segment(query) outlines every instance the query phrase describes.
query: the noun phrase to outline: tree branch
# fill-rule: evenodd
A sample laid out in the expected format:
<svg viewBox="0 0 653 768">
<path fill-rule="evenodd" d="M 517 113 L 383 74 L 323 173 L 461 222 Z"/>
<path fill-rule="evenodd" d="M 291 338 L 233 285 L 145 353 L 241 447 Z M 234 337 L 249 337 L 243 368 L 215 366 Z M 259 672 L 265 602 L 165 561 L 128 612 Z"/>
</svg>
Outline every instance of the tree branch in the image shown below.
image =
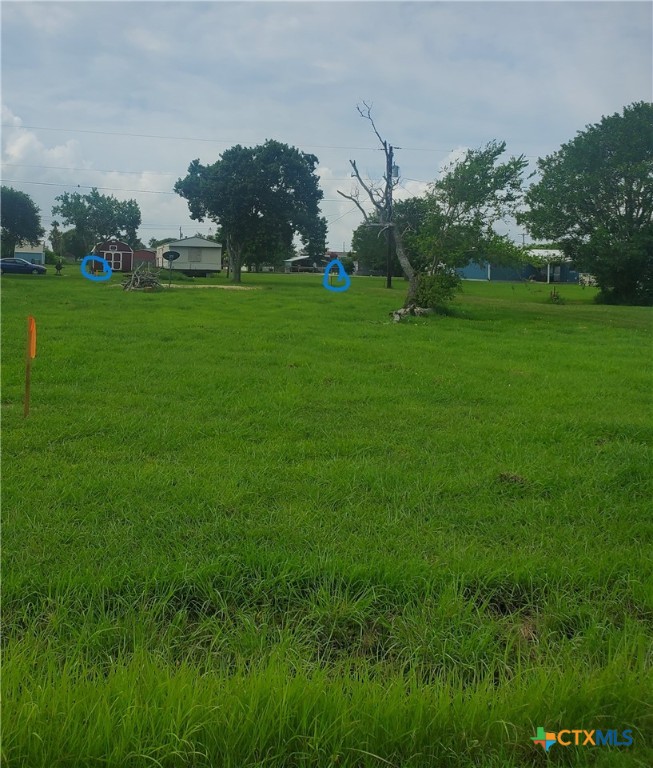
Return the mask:
<svg viewBox="0 0 653 768">
<path fill-rule="evenodd" d="M 344 193 L 338 190 L 337 189 L 337 193 L 343 197 L 353 202 L 357 207 L 362 214 L 366 222 L 370 221 L 369 220 L 368 214 L 365 212 L 357 197 L 352 196 Z"/>
<path fill-rule="evenodd" d="M 355 161 L 350 160 L 350 165 L 352 166 L 356 178 L 360 184 L 367 193 L 372 203 L 377 210 L 382 214 L 384 207 L 380 201 L 375 198 L 373 191 L 362 179 L 359 172 Z"/>
<path fill-rule="evenodd" d="M 384 149 L 387 150 L 387 142 L 383 140 L 379 133 L 371 116 L 371 111 L 372 105 L 368 105 L 367 102 L 363 101 L 363 104 L 365 108 L 365 111 L 361 109 L 360 105 L 357 105 L 357 110 L 362 117 L 369 120 L 376 135 Z"/>
</svg>

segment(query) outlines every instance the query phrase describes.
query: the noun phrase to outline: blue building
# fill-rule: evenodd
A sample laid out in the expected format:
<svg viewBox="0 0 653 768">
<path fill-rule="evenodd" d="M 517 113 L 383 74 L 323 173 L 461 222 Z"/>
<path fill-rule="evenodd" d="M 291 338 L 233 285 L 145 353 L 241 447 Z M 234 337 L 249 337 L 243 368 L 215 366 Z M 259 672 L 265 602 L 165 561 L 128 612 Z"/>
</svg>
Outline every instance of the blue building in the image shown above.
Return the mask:
<svg viewBox="0 0 653 768">
<path fill-rule="evenodd" d="M 497 266 L 492 264 L 471 262 L 464 267 L 456 270 L 462 279 L 475 280 L 508 281 L 534 280 L 539 282 L 554 283 L 578 283 L 578 273 L 573 269 L 570 262 L 561 251 L 549 249 L 533 249 L 531 252 L 533 256 L 533 263 L 518 267 Z"/>
<path fill-rule="evenodd" d="M 20 242 L 15 246 L 14 258 L 19 258 L 31 263 L 45 265 L 44 244 L 40 243 L 35 245 L 27 242 Z"/>
</svg>

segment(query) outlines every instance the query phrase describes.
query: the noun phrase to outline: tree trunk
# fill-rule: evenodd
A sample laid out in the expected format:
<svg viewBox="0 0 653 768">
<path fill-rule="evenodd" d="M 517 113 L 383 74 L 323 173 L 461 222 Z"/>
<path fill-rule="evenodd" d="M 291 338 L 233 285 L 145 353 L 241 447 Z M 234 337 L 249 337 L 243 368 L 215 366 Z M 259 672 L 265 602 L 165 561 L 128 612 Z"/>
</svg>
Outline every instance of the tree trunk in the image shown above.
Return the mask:
<svg viewBox="0 0 653 768">
<path fill-rule="evenodd" d="M 417 281 L 418 277 L 409 260 L 404 250 L 401 234 L 393 227 L 391 231 L 394 238 L 397 256 L 405 276 L 409 283 L 407 296 L 403 307 L 415 306 L 417 287 Z"/>
<path fill-rule="evenodd" d="M 241 247 L 234 242 L 231 237 L 227 236 L 227 245 L 229 257 L 229 262 L 231 270 L 231 281 L 237 284 L 241 283 L 242 251 Z"/>
<path fill-rule="evenodd" d="M 231 250 L 231 260 L 232 272 L 231 279 L 233 283 L 240 284 L 241 282 L 242 257 L 239 251 L 235 250 Z"/>
<path fill-rule="evenodd" d="M 15 248 L 17 244 L 18 238 L 7 234 L 2 236 L 2 256 L 5 257 L 14 258 L 15 254 Z"/>
</svg>

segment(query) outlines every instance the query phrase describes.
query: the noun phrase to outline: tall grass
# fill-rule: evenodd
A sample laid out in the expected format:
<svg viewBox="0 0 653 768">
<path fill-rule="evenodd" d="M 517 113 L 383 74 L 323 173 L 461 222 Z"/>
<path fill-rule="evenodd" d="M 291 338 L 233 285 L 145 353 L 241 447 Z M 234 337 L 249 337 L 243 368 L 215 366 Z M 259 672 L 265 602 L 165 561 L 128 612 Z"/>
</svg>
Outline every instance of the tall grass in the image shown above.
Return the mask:
<svg viewBox="0 0 653 768">
<path fill-rule="evenodd" d="M 562 305 L 549 303 L 547 286 L 467 283 L 450 316 L 391 323 L 387 313 L 401 304 L 403 285 L 388 292 L 376 278 L 355 278 L 347 294 L 325 292 L 318 276 L 245 275 L 252 292 L 178 290 L 154 294 L 125 293 L 115 286 L 49 275 L 42 279 L 3 276 L 3 762 L 9 766 L 381 766 L 650 765 L 653 592 L 651 588 L 651 315 L 647 309 L 596 306 L 590 289 L 564 286 Z M 547 755 L 529 740 L 538 727 L 636 729 L 632 748 L 552 748 Z M 26 314 L 35 314 L 39 331 L 29 419 L 21 417 Z M 195 283 L 223 284 L 223 277 Z"/>
</svg>

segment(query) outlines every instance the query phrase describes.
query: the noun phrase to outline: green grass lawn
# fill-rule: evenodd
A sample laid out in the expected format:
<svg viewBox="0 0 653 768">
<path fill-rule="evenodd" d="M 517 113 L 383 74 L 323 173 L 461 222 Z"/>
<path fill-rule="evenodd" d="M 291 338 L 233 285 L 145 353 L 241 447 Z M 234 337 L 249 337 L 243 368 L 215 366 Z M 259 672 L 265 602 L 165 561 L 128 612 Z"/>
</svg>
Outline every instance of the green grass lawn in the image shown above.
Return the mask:
<svg viewBox="0 0 653 768">
<path fill-rule="evenodd" d="M 346 294 L 326 292 L 315 275 L 243 275 L 252 291 L 190 290 L 139 293 L 85 280 L 71 266 L 62 277 L 2 276 L 3 552 L 3 765 L 33 768 L 60 766 L 191 766 L 206 768 L 374 767 L 647 766 L 653 764 L 652 420 L 651 310 L 594 305 L 592 289 L 560 286 L 564 304 L 550 304 L 547 285 L 466 283 L 450 315 L 391 323 L 388 313 L 403 303 L 404 281 L 388 292 L 381 278 L 355 278 Z M 564 729 L 633 729 L 633 747 L 553 746 L 547 754 L 530 740 L 539 725 L 552 732 Z M 38 320 L 38 353 L 32 367 L 31 416 L 23 418 L 26 316 Z M 224 276 L 194 282 L 224 285 Z"/>
</svg>

